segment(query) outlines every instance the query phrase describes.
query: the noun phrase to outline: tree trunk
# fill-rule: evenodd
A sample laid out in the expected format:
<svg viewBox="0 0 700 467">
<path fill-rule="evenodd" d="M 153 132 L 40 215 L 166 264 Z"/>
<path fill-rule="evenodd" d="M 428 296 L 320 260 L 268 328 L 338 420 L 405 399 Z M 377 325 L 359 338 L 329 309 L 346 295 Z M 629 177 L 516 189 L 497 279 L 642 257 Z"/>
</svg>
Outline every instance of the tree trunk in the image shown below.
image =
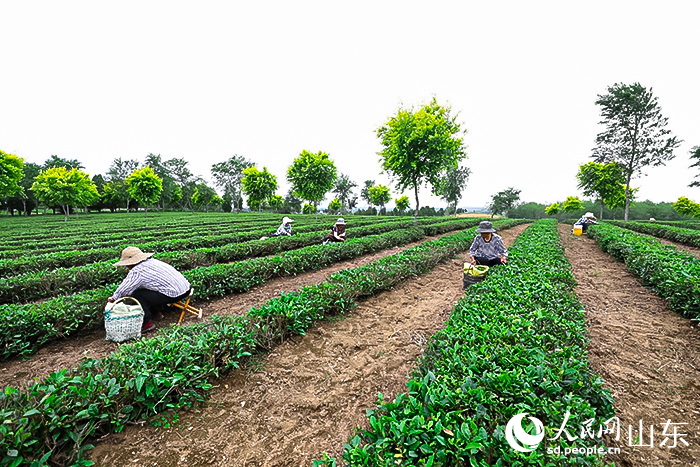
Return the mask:
<svg viewBox="0 0 700 467">
<path fill-rule="evenodd" d="M 68 218 L 68 206 L 64 205 L 62 207 L 64 211 L 64 221 L 67 222 Z"/>
<path fill-rule="evenodd" d="M 598 219 L 602 220 L 603 218 L 603 209 L 604 205 L 603 200 L 601 197 L 600 214 L 600 218 Z"/>
<path fill-rule="evenodd" d="M 632 172 L 628 172 L 627 180 L 625 192 L 625 204 L 624 221 L 628 221 L 629 210 L 630 198 L 630 185 Z"/>
<path fill-rule="evenodd" d="M 417 226 L 417 220 L 419 209 L 418 188 L 418 184 L 416 183 L 418 182 L 414 183 L 414 190 L 416 205 L 414 213 L 414 227 Z"/>
</svg>

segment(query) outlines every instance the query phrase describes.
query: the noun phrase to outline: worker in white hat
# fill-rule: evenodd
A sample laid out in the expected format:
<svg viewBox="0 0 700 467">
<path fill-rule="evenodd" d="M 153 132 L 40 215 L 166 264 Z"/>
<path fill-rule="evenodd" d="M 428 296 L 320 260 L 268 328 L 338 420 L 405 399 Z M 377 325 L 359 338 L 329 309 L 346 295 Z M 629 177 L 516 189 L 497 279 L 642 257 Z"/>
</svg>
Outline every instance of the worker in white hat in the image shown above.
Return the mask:
<svg viewBox="0 0 700 467">
<path fill-rule="evenodd" d="M 283 219 L 282 223 L 275 233 L 271 235 L 271 237 L 286 236 L 292 236 L 292 228 L 291 223 L 294 221 L 290 218 L 285 216 Z"/>
<path fill-rule="evenodd" d="M 598 224 L 597 219 L 592 212 L 586 212 L 576 223 L 576 224 L 580 224 L 582 227 L 583 232 L 585 233 L 589 225 L 594 224 Z"/>
</svg>

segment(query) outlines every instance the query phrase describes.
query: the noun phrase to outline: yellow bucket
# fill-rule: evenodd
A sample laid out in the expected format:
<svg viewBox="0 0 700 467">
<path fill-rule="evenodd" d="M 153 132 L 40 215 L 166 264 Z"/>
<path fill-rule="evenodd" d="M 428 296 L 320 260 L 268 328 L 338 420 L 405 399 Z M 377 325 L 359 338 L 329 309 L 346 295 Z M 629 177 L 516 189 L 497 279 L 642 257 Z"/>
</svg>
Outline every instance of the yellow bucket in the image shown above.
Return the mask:
<svg viewBox="0 0 700 467">
<path fill-rule="evenodd" d="M 574 226 L 573 233 L 578 236 L 582 235 L 583 231 L 583 226 L 579 224 L 575 224 Z"/>
</svg>

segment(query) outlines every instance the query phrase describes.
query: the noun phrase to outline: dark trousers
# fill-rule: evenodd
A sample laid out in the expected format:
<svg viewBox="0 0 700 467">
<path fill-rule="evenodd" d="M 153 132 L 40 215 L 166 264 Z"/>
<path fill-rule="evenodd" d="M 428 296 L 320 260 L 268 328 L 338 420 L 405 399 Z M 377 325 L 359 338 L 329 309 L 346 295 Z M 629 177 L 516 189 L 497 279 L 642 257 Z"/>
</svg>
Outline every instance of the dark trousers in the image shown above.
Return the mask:
<svg viewBox="0 0 700 467">
<path fill-rule="evenodd" d="M 175 303 L 185 298 L 189 295 L 189 291 L 178 297 L 173 298 L 159 292 L 147 289 L 139 288 L 130 295 L 132 297 L 139 301 L 144 311 L 144 323 L 148 323 L 151 320 L 153 312 L 162 311 L 163 307 L 168 304 Z"/>
<path fill-rule="evenodd" d="M 502 264 L 500 258 L 498 257 L 491 259 L 483 257 L 475 256 L 474 258 L 476 261 L 477 265 L 482 265 L 489 266 L 489 267 Z"/>
</svg>

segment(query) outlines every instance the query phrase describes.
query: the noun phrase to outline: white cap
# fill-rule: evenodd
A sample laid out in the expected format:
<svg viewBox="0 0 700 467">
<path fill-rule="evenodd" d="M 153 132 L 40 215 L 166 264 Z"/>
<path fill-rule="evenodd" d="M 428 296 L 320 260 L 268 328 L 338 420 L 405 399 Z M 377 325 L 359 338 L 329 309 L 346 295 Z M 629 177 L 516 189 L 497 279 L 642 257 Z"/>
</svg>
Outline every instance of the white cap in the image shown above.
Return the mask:
<svg viewBox="0 0 700 467">
<path fill-rule="evenodd" d="M 288 217 L 284 217 L 283 220 L 283 224 L 285 224 L 293 222 L 293 220 Z"/>
</svg>

